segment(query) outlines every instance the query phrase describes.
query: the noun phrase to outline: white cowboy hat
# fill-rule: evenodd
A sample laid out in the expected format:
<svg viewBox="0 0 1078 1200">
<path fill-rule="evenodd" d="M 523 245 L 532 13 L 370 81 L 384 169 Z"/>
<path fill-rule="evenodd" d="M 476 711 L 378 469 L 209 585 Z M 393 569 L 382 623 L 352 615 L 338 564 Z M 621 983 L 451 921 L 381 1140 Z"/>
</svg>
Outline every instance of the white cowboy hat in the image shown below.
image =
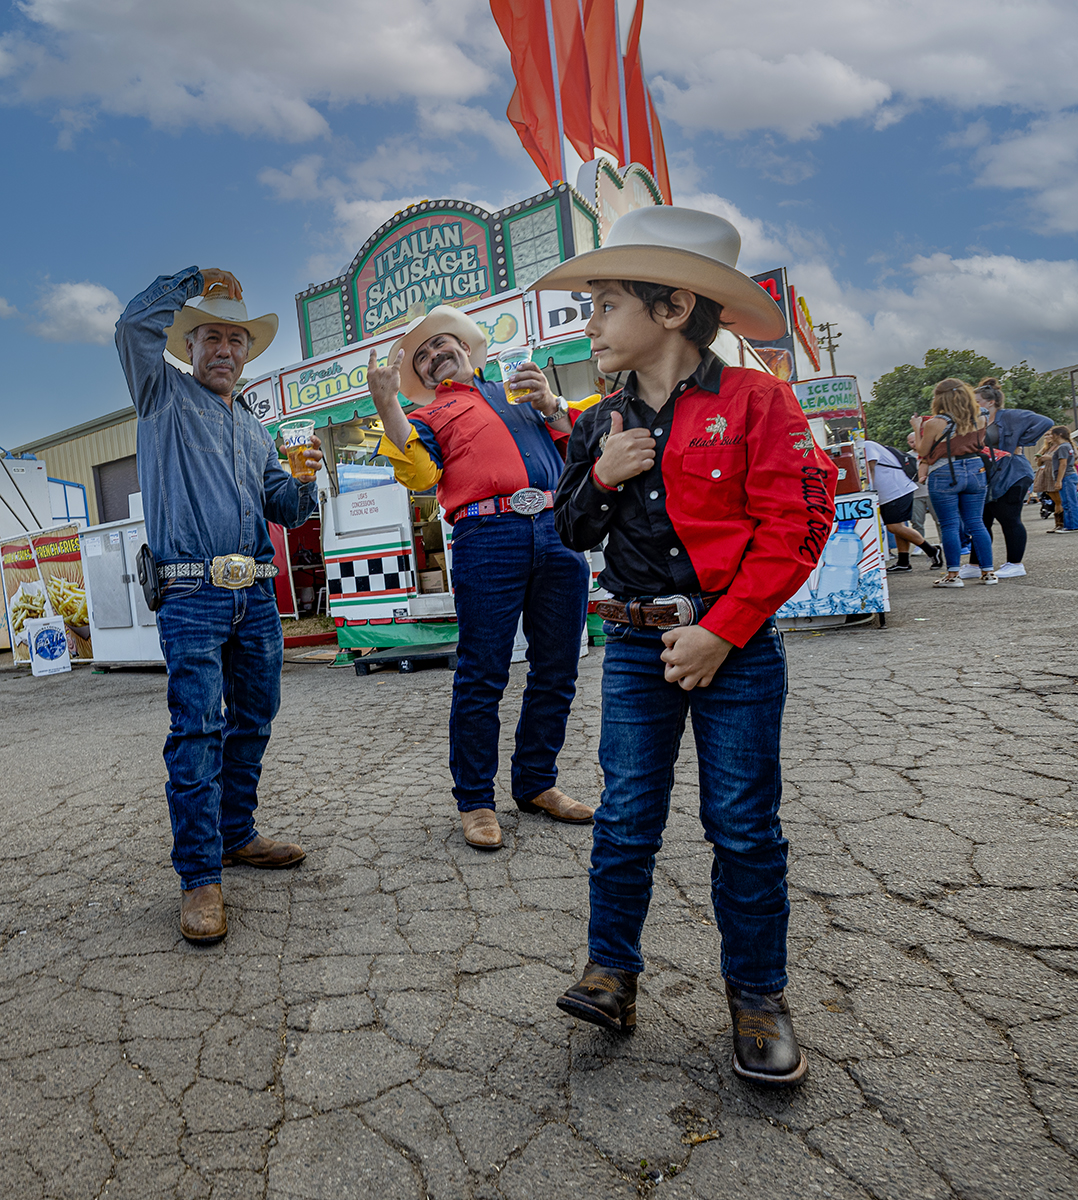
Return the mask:
<svg viewBox="0 0 1078 1200">
<path fill-rule="evenodd" d="M 487 353 L 487 339 L 477 323 L 459 309 L 446 305 L 439 305 L 423 316 L 411 322 L 389 351 L 389 363 L 393 363 L 402 347 L 406 353 L 400 367 L 401 391 L 412 402 L 428 401 L 433 398 L 433 391 L 427 388 L 415 371 L 413 361 L 415 353 L 427 340 L 440 334 L 451 334 L 468 346 L 470 360 L 473 368 L 480 369 L 485 365 Z"/>
<path fill-rule="evenodd" d="M 167 327 L 168 338 L 166 347 L 169 353 L 181 361 L 190 364 L 191 360 L 186 347 L 186 336 L 198 326 L 206 324 L 221 324 L 238 325 L 247 330 L 252 339 L 247 361 L 251 361 L 267 349 L 275 336 L 279 324 L 277 314 L 269 314 L 249 320 L 244 302 L 207 294 L 199 304 L 188 303 L 178 311 L 171 326 Z"/>
<path fill-rule="evenodd" d="M 663 205 L 632 210 L 614 221 L 603 247 L 570 258 L 535 281 L 528 290 L 592 291 L 591 282 L 599 279 L 649 282 L 683 288 L 723 304 L 722 323 L 734 333 L 752 339 L 771 340 L 784 336 L 786 328 L 782 312 L 767 293 L 752 279 L 735 269 L 742 239 L 734 226 L 723 218 L 702 211 Z"/>
</svg>

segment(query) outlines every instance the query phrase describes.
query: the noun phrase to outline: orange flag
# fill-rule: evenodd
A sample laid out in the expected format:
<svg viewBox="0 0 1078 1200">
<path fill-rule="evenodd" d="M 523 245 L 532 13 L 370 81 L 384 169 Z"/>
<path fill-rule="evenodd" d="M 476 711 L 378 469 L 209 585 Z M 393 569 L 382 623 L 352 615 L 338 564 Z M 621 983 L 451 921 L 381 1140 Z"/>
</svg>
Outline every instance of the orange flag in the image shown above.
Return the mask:
<svg viewBox="0 0 1078 1200">
<path fill-rule="evenodd" d="M 629 151 L 627 161 L 641 163 L 653 174 L 667 203 L 671 202 L 670 186 L 663 140 L 658 116 L 655 111 L 644 73 L 640 50 L 640 39 L 644 4 L 644 0 L 637 0 L 629 34 L 624 62 L 627 118 L 629 130 Z"/>
<path fill-rule="evenodd" d="M 584 36 L 591 90 L 591 118 L 594 146 L 615 156 L 617 162 L 622 165 L 627 161 L 622 143 L 619 48 L 617 33 L 616 0 L 583 0 L 584 22 Z"/>
<path fill-rule="evenodd" d="M 582 5 L 580 0 L 547 0 L 550 10 L 556 49 L 564 135 L 584 162 L 589 161 L 594 155 L 590 74 L 585 44 Z"/>
<path fill-rule="evenodd" d="M 554 81 L 554 64 L 551 53 L 545 4 L 539 0 L 491 0 L 491 9 L 510 54 L 517 85 L 507 109 L 507 115 L 517 132 L 523 145 L 548 183 L 552 184 L 564 176 L 563 154 L 558 116 L 560 107 Z"/>
</svg>

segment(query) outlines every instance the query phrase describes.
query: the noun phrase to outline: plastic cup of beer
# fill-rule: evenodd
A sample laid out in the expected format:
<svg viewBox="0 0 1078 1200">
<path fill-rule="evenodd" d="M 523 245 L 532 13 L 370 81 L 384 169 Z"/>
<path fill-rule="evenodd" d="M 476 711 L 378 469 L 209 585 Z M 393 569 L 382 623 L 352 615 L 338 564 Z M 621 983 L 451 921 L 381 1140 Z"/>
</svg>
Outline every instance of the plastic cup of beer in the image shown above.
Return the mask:
<svg viewBox="0 0 1078 1200">
<path fill-rule="evenodd" d="M 507 401 L 512 404 L 517 404 L 525 402 L 524 398 L 533 390 L 530 385 L 523 388 L 513 389 L 509 381 L 510 377 L 525 364 L 531 362 L 532 354 L 530 346 L 526 345 L 505 348 L 497 356 L 505 389 Z"/>
<path fill-rule="evenodd" d="M 309 482 L 315 479 L 315 474 L 305 457 L 307 450 L 311 448 L 311 442 L 314 432 L 315 424 L 313 419 L 296 419 L 283 423 L 279 428 L 279 433 L 286 451 L 292 475 L 297 482 Z"/>
</svg>

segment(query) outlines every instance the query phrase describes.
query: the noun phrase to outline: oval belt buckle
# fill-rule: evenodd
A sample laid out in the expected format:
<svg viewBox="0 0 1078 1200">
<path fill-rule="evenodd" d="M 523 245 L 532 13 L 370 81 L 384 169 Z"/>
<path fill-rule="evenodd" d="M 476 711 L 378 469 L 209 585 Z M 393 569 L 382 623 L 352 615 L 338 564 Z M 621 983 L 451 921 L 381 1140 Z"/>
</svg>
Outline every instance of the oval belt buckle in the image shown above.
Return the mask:
<svg viewBox="0 0 1078 1200">
<path fill-rule="evenodd" d="M 687 596 L 680 595 L 656 596 L 652 602 L 656 605 L 674 605 L 679 620 L 669 625 L 656 626 L 663 629 L 692 625 L 695 620 L 695 609 Z"/>
<path fill-rule="evenodd" d="M 509 497 L 509 505 L 512 510 L 520 515 L 533 516 L 545 510 L 547 506 L 547 495 L 545 491 L 531 487 L 519 489 Z"/>
</svg>

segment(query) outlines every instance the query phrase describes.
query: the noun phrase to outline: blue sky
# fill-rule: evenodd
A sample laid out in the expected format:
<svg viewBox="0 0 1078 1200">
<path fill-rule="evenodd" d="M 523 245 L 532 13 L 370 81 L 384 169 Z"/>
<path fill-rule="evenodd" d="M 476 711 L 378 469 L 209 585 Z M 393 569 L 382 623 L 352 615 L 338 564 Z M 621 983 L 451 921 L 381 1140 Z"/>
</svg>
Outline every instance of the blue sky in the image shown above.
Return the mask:
<svg viewBox="0 0 1078 1200">
<path fill-rule="evenodd" d="M 496 208 L 544 186 L 503 115 L 512 86 L 507 52 L 484 0 L 256 0 L 108 3 L 103 0 L 26 0 L 0 17 L 0 140 L 4 250 L 0 260 L 0 445 L 9 447 L 121 407 L 127 396 L 110 335 L 119 308 L 156 277 L 195 263 L 234 270 L 253 313 L 279 312 L 282 332 L 257 368 L 288 364 L 299 357 L 293 294 L 340 271 L 373 228 L 413 199 L 451 195 Z M 743 233 L 741 266 L 749 273 L 785 264 L 817 321 L 834 320 L 842 331 L 838 370 L 858 373 L 865 391 L 877 375 L 936 346 L 973 347 L 1007 366 L 1025 358 L 1041 370 L 1078 363 L 1078 11 L 1071 0 L 776 0 L 749 6 L 717 0 L 648 0 L 643 39 L 645 63 L 663 120 L 676 202 L 728 215 Z"/>
</svg>

